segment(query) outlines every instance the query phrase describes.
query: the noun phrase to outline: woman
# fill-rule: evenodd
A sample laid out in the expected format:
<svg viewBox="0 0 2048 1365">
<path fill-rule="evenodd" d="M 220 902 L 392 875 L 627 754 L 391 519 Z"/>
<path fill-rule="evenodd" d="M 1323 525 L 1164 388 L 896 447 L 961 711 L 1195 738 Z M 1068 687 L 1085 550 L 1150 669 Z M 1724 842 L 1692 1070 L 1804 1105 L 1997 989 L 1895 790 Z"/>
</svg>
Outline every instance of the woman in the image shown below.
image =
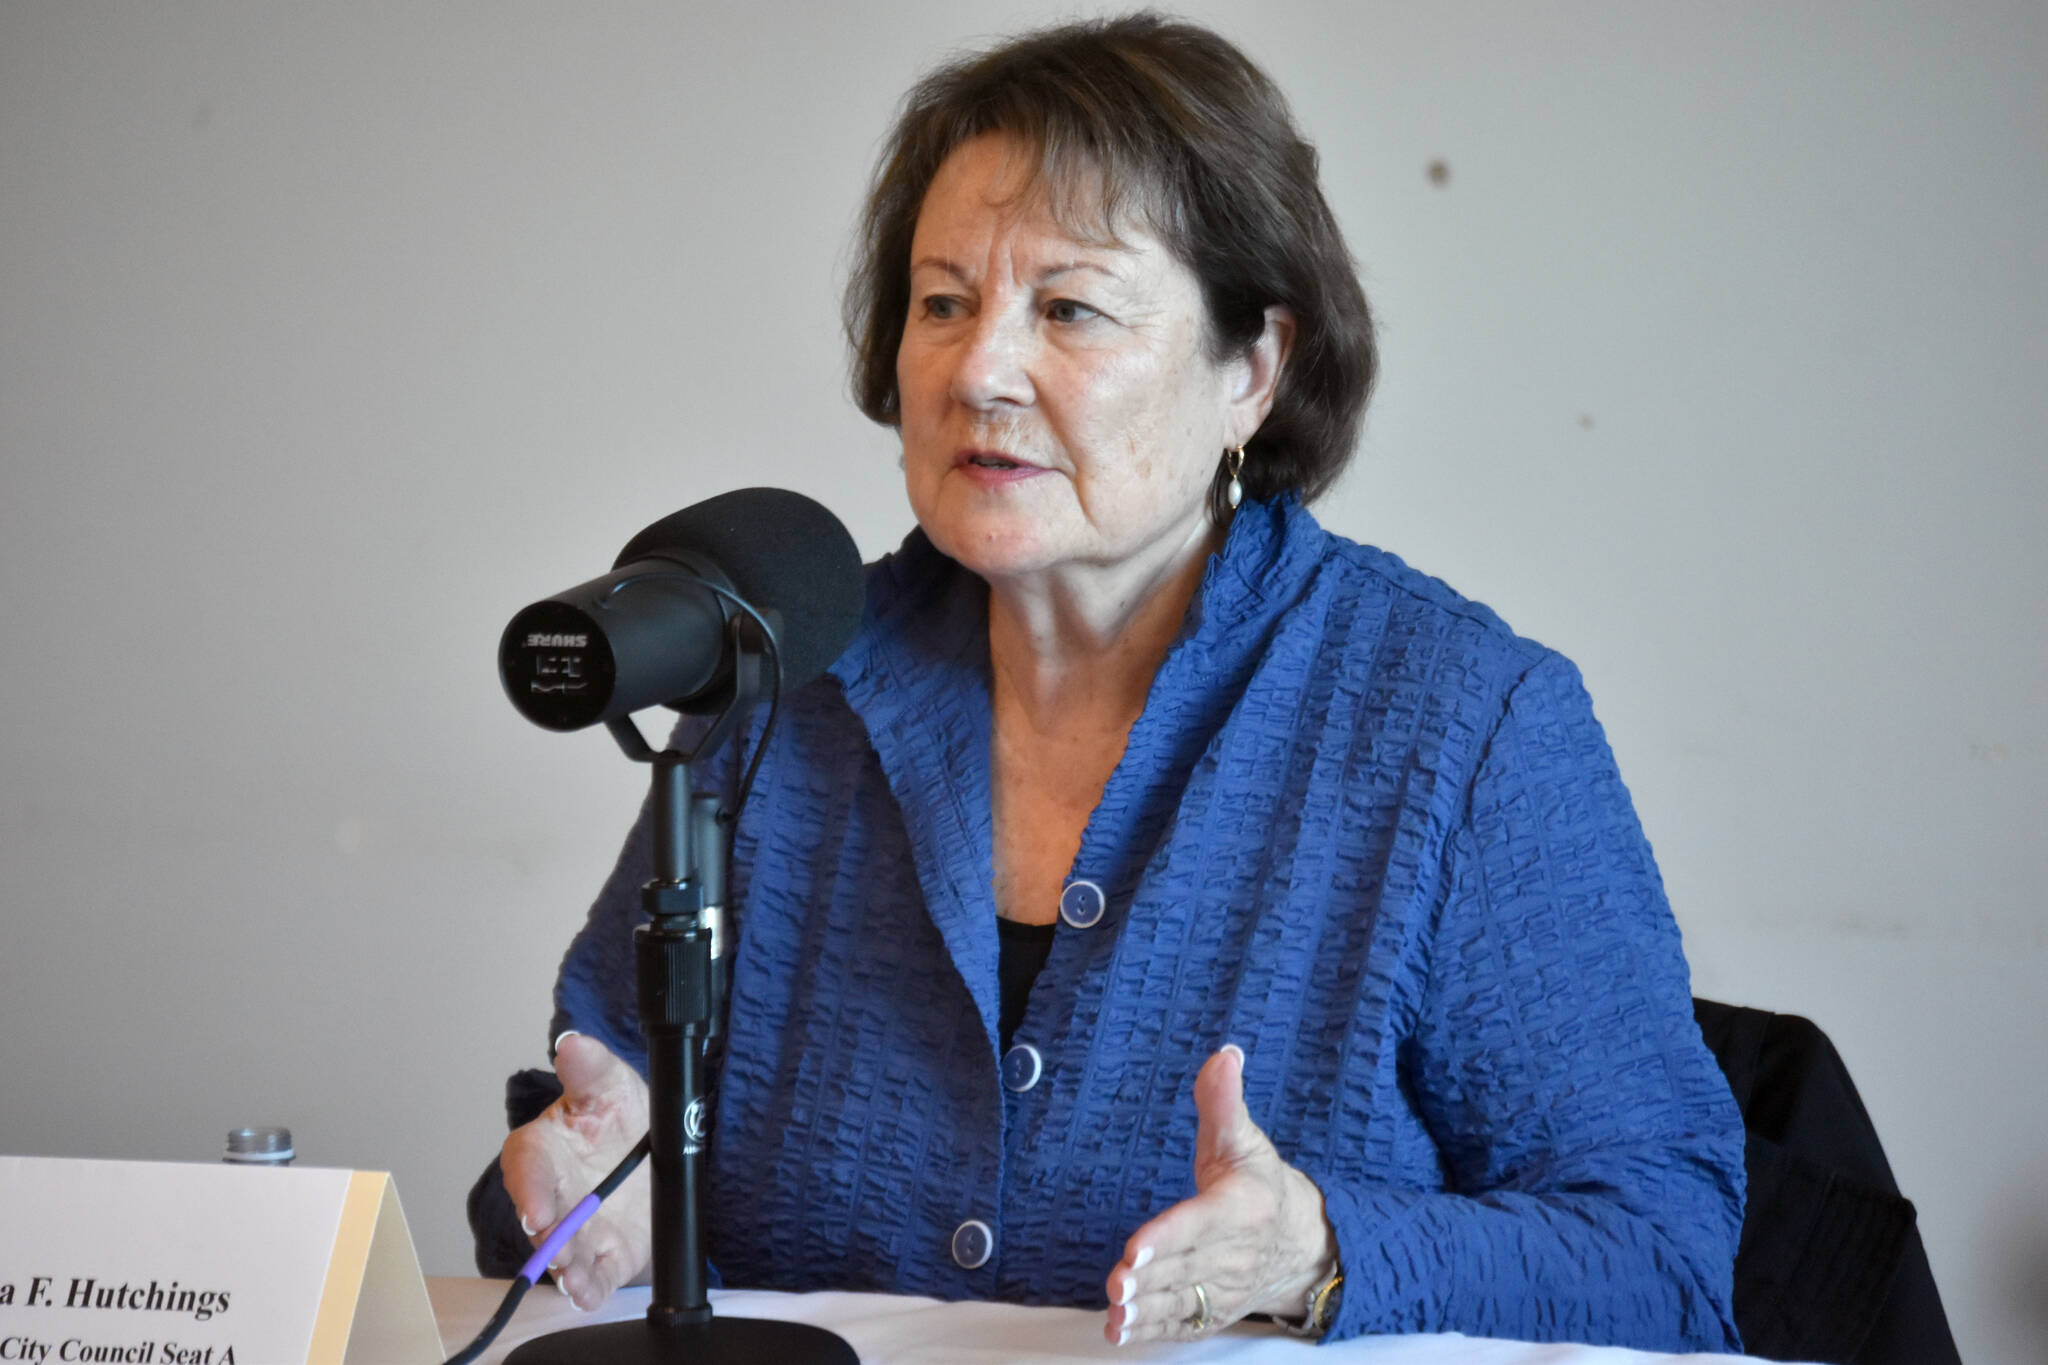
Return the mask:
<svg viewBox="0 0 2048 1365">
<path fill-rule="evenodd" d="M 913 91 L 874 182 L 848 309 L 862 409 L 899 430 L 916 533 L 871 571 L 863 631 L 827 677 L 793 698 L 736 835 L 736 971 L 712 1144 L 707 1235 L 728 1282 L 1106 1306 L 1111 1341 L 1190 1337 L 1260 1312 L 1327 1336 L 1418 1330 L 1682 1349 L 1735 1349 L 1728 1286 L 1743 1197 L 1740 1120 L 1690 1017 L 1686 967 L 1650 854 L 1574 669 L 1427 577 L 1320 529 L 1304 509 L 1347 460 L 1374 368 L 1369 319 L 1346 251 L 1279 93 L 1236 50 L 1206 31 L 1145 16 L 1041 32 L 938 72 Z M 559 1101 L 505 1144 L 505 1185 L 528 1228 L 551 1225 L 635 1139 L 646 1115 L 626 945 L 648 859 L 645 817 L 565 960 L 557 991 Z M 645 1267 L 646 1197 L 628 1194 L 569 1248 L 559 1278 L 588 1307 Z"/>
</svg>

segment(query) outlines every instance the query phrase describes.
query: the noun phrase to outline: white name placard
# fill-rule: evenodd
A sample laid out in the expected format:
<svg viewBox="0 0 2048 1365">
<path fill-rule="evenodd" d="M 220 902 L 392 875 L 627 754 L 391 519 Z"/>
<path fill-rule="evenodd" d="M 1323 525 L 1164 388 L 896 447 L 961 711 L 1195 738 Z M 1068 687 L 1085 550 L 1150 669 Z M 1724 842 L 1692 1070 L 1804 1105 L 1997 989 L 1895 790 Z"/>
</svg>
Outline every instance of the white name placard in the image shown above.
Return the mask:
<svg viewBox="0 0 2048 1365">
<path fill-rule="evenodd" d="M 432 1365 L 444 1356 L 396 1189 L 386 1173 L 323 1169 L 0 1157 L 0 1362 L 41 1365 L 115 1361 L 130 1365 Z"/>
</svg>

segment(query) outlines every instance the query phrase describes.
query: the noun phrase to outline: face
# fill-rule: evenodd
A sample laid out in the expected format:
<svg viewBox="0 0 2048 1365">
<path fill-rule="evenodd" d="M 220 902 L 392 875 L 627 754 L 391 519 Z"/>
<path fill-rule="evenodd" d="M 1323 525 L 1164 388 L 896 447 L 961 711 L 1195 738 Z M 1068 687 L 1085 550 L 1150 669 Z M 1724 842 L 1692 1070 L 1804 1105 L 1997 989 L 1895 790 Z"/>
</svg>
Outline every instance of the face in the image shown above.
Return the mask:
<svg viewBox="0 0 2048 1365">
<path fill-rule="evenodd" d="M 1199 283 L 1157 240 L 1134 224 L 1119 224 L 1120 245 L 1088 240 L 1063 229 L 1031 186 L 1031 154 L 992 134 L 961 145 L 941 167 L 923 202 L 912 246 L 910 308 L 897 360 L 906 482 L 917 521 L 941 550 L 991 581 L 1092 568 L 1167 569 L 1210 544 L 1207 493 L 1226 447 L 1249 437 L 1256 421 L 1240 433 L 1253 362 L 1210 360 Z"/>
</svg>

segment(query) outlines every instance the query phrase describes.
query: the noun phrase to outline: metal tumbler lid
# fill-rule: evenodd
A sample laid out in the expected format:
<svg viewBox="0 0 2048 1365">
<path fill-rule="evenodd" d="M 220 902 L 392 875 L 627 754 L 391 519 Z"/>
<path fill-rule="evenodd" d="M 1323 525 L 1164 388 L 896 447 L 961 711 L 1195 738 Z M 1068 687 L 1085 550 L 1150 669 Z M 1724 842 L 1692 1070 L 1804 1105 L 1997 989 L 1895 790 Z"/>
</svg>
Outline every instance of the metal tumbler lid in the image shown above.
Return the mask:
<svg viewBox="0 0 2048 1365">
<path fill-rule="evenodd" d="M 228 1131 L 223 1160 L 232 1163 L 279 1165 L 291 1162 L 295 1155 L 291 1131 L 285 1127 L 247 1127 Z"/>
</svg>

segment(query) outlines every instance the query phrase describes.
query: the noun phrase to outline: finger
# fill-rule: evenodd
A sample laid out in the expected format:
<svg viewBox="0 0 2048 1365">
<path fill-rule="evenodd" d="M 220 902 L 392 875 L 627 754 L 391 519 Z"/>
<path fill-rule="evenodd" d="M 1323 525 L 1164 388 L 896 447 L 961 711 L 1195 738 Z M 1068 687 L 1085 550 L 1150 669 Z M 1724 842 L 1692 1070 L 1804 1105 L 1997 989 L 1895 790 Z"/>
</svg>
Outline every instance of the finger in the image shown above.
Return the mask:
<svg viewBox="0 0 2048 1365">
<path fill-rule="evenodd" d="M 1139 1273 L 1149 1266 L 1157 1253 L 1147 1244 L 1134 1251 L 1127 1248 L 1125 1257 L 1113 1267 L 1105 1282 L 1105 1293 L 1112 1307 L 1128 1303 L 1140 1289 Z M 1130 1245 L 1136 1246 L 1138 1239 L 1135 1234 Z"/>
<path fill-rule="evenodd" d="M 577 1106 L 612 1098 L 633 1071 L 600 1040 L 581 1033 L 567 1033 L 558 1040 L 555 1058 L 555 1071 L 562 1084 L 565 1099 Z"/>
<path fill-rule="evenodd" d="M 505 1187 L 525 1232 L 536 1244 L 567 1214 L 580 1194 L 570 1197 L 566 1188 L 564 1155 L 557 1150 L 556 1134 L 549 1131 L 543 1120 L 537 1120 L 509 1134 L 500 1153 L 500 1165 Z"/>
<path fill-rule="evenodd" d="M 1198 1258 L 1190 1251 L 1177 1251 L 1135 1267 L 1121 1263 L 1108 1279 L 1110 1304 L 1105 1333 L 1110 1341 L 1181 1338 L 1175 1323 L 1194 1311 L 1191 1286 L 1199 1279 L 1205 1283 L 1214 1319 L 1221 1322 L 1239 1315 L 1223 1311 L 1244 1298 L 1224 1263 L 1214 1256 Z"/>
<path fill-rule="evenodd" d="M 556 1257 L 550 1268 L 560 1290 L 582 1309 L 595 1309 L 617 1288 L 632 1281 L 647 1269 L 651 1252 L 651 1233 L 648 1174 L 644 1166 L 619 1189 L 603 1210 L 591 1219 Z"/>
<path fill-rule="evenodd" d="M 1195 1079 L 1192 1091 L 1198 1118 L 1195 1163 L 1197 1188 L 1204 1187 L 1232 1168 L 1265 1155 L 1272 1149 L 1262 1130 L 1255 1124 L 1243 1099 L 1243 1051 L 1234 1044 L 1227 1044 L 1208 1059 Z"/>
<path fill-rule="evenodd" d="M 1200 1306 L 1191 1282 L 1173 1288 L 1142 1294 L 1125 1305 L 1113 1306 L 1105 1336 L 1118 1345 L 1153 1340 L 1188 1340 L 1211 1333 L 1235 1320 L 1239 1314 L 1220 1311 L 1215 1287 L 1204 1285 L 1209 1301 L 1209 1317 L 1199 1332 L 1194 1326 Z"/>
<path fill-rule="evenodd" d="M 607 1298 L 613 1287 L 604 1271 L 605 1260 L 600 1251 L 600 1244 L 612 1234 L 608 1221 L 598 1218 L 585 1226 L 548 1268 L 559 1291 L 584 1311 L 591 1311 Z"/>
<path fill-rule="evenodd" d="M 1170 1305 L 1183 1305 L 1182 1317 L 1195 1310 L 1187 1301 L 1196 1282 L 1205 1286 L 1212 1317 L 1228 1322 L 1251 1310 L 1264 1289 L 1262 1249 L 1255 1239 L 1239 1236 L 1217 1245 L 1157 1260 L 1141 1271 L 1127 1273 L 1118 1280 L 1111 1306 L 1130 1309 L 1129 1316 L 1157 1320 L 1161 1315 L 1160 1298 L 1166 1299 Z"/>
<path fill-rule="evenodd" d="M 562 1292 L 584 1311 L 594 1310 L 633 1274 L 639 1262 L 631 1250 L 629 1233 L 612 1219 L 594 1219 L 584 1227 L 556 1261 L 553 1272 Z"/>
</svg>

